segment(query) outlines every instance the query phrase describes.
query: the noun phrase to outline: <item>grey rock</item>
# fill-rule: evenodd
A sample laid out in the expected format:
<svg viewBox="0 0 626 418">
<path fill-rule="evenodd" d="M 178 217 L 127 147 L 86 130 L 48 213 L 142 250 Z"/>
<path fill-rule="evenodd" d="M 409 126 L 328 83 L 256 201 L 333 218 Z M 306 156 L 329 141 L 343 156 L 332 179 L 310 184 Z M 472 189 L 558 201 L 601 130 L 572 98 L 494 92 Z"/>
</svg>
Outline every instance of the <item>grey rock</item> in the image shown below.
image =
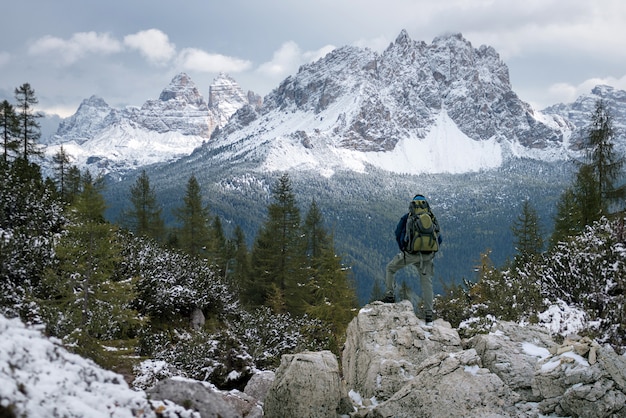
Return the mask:
<svg viewBox="0 0 626 418">
<path fill-rule="evenodd" d="M 305 352 L 293 355 L 284 355 L 276 372 L 276 378 L 265 399 L 264 408 L 267 417 L 315 417 L 324 418 L 336 416 L 342 400 L 346 395 L 342 392 L 343 387 L 341 383 L 338 363 L 336 357 L 329 350 L 319 352 Z"/>
<path fill-rule="evenodd" d="M 364 398 L 375 398 L 379 401 L 383 401 L 391 397 L 407 383 L 415 378 L 420 363 L 431 356 L 444 352 L 449 353 L 462 351 L 461 342 L 457 332 L 440 319 L 435 327 L 429 329 L 415 316 L 411 302 L 403 301 L 395 304 L 387 304 L 376 302 L 367 305 L 360 310 L 356 318 L 352 320 L 347 329 L 346 341 L 342 356 L 343 371 L 347 386 L 357 392 Z"/>
<path fill-rule="evenodd" d="M 442 353 L 432 356 L 421 364 L 418 372 L 414 379 L 386 401 L 373 408 L 366 416 L 367 418 L 390 417 L 405 417 L 409 418 L 428 417 L 503 417 L 516 416 L 515 404 L 519 399 L 518 395 L 507 387 L 498 376 L 479 366 L 480 359 L 475 350 L 471 349 L 456 353 Z"/>
<path fill-rule="evenodd" d="M 220 391 L 208 383 L 180 378 L 169 378 L 158 383 L 152 388 L 146 391 L 149 397 L 156 400 L 169 400 L 188 409 L 198 412 L 202 418 L 259 418 L 263 416 L 262 407 L 256 399 L 241 392 L 234 390 L 226 392 Z"/>
<path fill-rule="evenodd" d="M 269 371 L 263 371 L 253 374 L 244 389 L 244 393 L 253 397 L 263 403 L 269 390 L 275 379 L 275 372 L 267 370 Z"/>
<path fill-rule="evenodd" d="M 491 333 L 479 335 L 473 338 L 467 343 L 467 347 L 473 347 L 481 357 L 482 365 L 493 373 L 497 374 L 511 389 L 515 391 L 526 401 L 537 401 L 541 398 L 533 393 L 532 386 L 536 368 L 539 358 L 532 353 L 525 352 L 524 345 L 531 343 L 537 347 L 547 349 L 555 345 L 548 332 L 537 327 L 522 327 L 516 324 L 506 322 L 497 324 Z"/>
</svg>

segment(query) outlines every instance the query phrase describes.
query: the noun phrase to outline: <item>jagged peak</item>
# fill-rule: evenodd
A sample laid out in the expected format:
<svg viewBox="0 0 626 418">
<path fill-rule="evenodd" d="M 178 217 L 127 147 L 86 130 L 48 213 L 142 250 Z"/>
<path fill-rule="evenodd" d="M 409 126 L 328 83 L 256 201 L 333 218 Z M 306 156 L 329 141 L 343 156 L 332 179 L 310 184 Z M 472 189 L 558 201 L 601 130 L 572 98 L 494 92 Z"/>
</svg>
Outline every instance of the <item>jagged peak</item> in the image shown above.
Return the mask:
<svg viewBox="0 0 626 418">
<path fill-rule="evenodd" d="M 397 44 L 406 44 L 412 41 L 406 29 L 402 29 L 399 35 L 396 37 L 395 42 Z"/>
<path fill-rule="evenodd" d="M 212 85 L 234 84 L 238 84 L 235 79 L 226 73 L 222 72 L 220 72 L 214 79 Z"/>
<path fill-rule="evenodd" d="M 190 76 L 183 72 L 181 72 L 174 77 L 169 84 L 161 93 L 158 100 L 165 101 L 179 98 L 183 98 L 190 103 L 197 103 L 203 101 L 201 94 Z"/>
<path fill-rule="evenodd" d="M 101 97 L 96 95 L 91 95 L 88 99 L 84 99 L 81 103 L 79 107 L 79 108 L 83 106 L 96 107 L 109 107 L 108 103 Z"/>
</svg>

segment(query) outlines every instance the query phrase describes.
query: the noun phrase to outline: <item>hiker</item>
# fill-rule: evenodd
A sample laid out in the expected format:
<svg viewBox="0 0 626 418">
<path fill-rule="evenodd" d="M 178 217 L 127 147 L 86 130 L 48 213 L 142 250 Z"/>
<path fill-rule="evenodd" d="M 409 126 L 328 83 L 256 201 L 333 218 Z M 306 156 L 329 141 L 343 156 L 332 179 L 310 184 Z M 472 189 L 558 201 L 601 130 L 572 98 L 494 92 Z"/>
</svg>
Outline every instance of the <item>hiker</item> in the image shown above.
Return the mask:
<svg viewBox="0 0 626 418">
<path fill-rule="evenodd" d="M 397 225 L 395 233 L 400 252 L 387 264 L 385 280 L 386 290 L 385 296 L 382 301 L 386 303 L 395 303 L 395 272 L 407 266 L 414 265 L 418 270 L 421 280 L 422 298 L 424 305 L 424 313 L 426 325 L 431 326 L 433 319 L 433 292 L 432 279 L 434 272 L 433 258 L 438 250 L 442 240 L 438 223 L 436 218 L 432 213 L 425 197 L 417 193 L 409 204 L 409 212 L 403 215 Z"/>
</svg>

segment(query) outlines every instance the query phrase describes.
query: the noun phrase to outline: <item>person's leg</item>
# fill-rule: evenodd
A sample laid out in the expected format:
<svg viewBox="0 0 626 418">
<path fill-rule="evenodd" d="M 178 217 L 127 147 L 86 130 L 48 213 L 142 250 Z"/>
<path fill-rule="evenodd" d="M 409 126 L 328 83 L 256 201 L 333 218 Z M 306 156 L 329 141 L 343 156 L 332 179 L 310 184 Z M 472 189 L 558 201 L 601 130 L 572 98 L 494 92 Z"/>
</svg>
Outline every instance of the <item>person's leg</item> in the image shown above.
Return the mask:
<svg viewBox="0 0 626 418">
<path fill-rule="evenodd" d="M 416 266 L 419 272 L 421 281 L 422 298 L 424 306 L 425 322 L 432 322 L 433 314 L 433 297 L 434 299 L 432 280 L 434 273 L 434 262 L 433 264 L 434 253 L 432 254 L 426 254 L 422 255 L 422 259 L 420 264 Z"/>
<path fill-rule="evenodd" d="M 386 269 L 385 284 L 386 288 L 385 297 L 386 300 L 390 300 L 395 297 L 395 273 L 399 270 L 407 265 L 404 253 L 400 252 L 387 264 Z"/>
</svg>

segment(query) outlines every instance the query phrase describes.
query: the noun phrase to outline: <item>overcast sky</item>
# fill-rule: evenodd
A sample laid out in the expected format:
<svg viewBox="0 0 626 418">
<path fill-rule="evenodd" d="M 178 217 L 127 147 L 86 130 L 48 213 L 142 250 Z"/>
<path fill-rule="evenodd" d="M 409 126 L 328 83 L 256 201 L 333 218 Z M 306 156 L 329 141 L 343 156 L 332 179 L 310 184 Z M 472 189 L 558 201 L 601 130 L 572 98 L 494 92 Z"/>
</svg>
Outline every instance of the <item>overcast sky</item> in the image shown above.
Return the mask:
<svg viewBox="0 0 626 418">
<path fill-rule="evenodd" d="M 297 72 L 299 65 L 318 59 L 337 46 L 358 45 L 381 53 L 404 28 L 412 39 L 429 43 L 437 36 L 458 31 L 477 48 L 483 44 L 494 47 L 508 67 L 514 92 L 538 109 L 560 102 L 570 102 L 597 84 L 608 84 L 626 91 L 626 0 L 218 0 L 15 0 L 5 2 L 0 9 L 0 98 L 14 102 L 14 89 L 26 82 L 31 84 L 39 100 L 38 110 L 69 116 L 74 113 L 82 100 L 96 94 L 114 107 L 139 106 L 149 99 L 155 99 L 177 73 L 188 73 L 206 98 L 212 81 L 219 72 L 226 72 L 244 88 L 265 96 L 286 77 Z"/>
</svg>

